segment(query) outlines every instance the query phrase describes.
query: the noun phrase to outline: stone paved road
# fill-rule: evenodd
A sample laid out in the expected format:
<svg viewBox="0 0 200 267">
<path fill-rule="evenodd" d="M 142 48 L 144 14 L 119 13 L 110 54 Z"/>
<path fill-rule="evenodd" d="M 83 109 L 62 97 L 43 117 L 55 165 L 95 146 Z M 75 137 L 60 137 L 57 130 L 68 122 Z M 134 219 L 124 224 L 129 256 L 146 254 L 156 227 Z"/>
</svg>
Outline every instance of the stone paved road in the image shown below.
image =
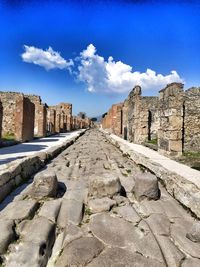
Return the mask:
<svg viewBox="0 0 200 267">
<path fill-rule="evenodd" d="M 173 267 L 179 266 L 186 267 L 200 267 L 200 243 L 198 230 L 191 232 L 191 227 L 196 220 L 180 204 L 171 197 L 157 180 L 155 176 L 141 167 L 137 166 L 114 146 L 108 142 L 104 135 L 96 129 L 88 131 L 73 144 L 63 152 L 34 177 L 34 182 L 29 184 L 21 190 L 12 193 L 14 199 L 0 212 L 0 252 L 2 264 L 9 267 L 42 266 L 54 267 L 75 266 L 105 267 L 116 266 L 160 267 L 164 266 Z"/>
</svg>

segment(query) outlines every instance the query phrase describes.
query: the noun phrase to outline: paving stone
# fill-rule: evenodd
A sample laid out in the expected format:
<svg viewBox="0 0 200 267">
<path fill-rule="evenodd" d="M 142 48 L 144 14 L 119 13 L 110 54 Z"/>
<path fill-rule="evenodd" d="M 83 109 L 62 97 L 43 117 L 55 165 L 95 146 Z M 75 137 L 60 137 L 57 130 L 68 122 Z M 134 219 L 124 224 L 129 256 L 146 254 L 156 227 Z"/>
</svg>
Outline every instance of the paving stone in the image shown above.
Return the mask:
<svg viewBox="0 0 200 267">
<path fill-rule="evenodd" d="M 109 246 L 113 246 L 117 247 L 126 248 L 129 250 L 141 253 L 144 256 L 156 259 L 162 263 L 163 259 L 161 252 L 153 236 L 150 232 L 146 235 L 138 228 L 132 224 L 120 218 L 116 217 L 112 217 L 104 212 L 103 214 L 99 214 L 92 217 L 90 222 L 89 227 L 95 237 L 102 241 Z"/>
<path fill-rule="evenodd" d="M 95 199 L 90 199 L 88 202 L 88 208 L 92 211 L 90 212 L 96 213 L 105 211 L 109 211 L 113 205 L 114 206 L 116 203 L 117 202 L 107 197 L 103 197 L 105 198 Z"/>
<path fill-rule="evenodd" d="M 189 231 L 186 235 L 186 237 L 190 239 L 191 241 L 196 242 L 200 242 L 200 222 L 198 221 L 199 222 L 195 222 L 192 226 Z"/>
<path fill-rule="evenodd" d="M 121 188 L 121 184 L 119 178 L 110 174 L 105 175 L 104 173 L 104 176 L 97 176 L 91 177 L 90 181 L 89 182 L 89 195 L 92 196 L 101 198 L 102 197 L 106 196 L 111 197 L 116 194 L 120 192 Z"/>
<path fill-rule="evenodd" d="M 115 212 L 126 220 L 132 222 L 135 226 L 141 219 L 141 218 L 137 213 L 133 207 L 129 205 L 127 206 L 128 205 L 114 208 L 113 212 L 115 213 Z"/>
<path fill-rule="evenodd" d="M 54 172 L 46 171 L 47 170 L 40 172 L 36 175 L 35 174 L 34 180 L 32 185 L 31 190 L 29 194 L 33 197 L 39 198 L 46 197 L 55 197 L 57 192 L 58 183 L 56 174 Z"/>
<path fill-rule="evenodd" d="M 146 220 L 147 223 L 151 229 L 154 234 L 159 235 L 169 236 L 170 234 L 170 222 L 166 215 L 162 214 L 151 214 Z"/>
<path fill-rule="evenodd" d="M 156 235 L 156 238 L 162 251 L 164 257 L 168 267 L 182 266 L 181 264 L 183 260 L 186 256 L 185 254 L 178 249 L 170 239 L 169 237 L 164 236 L 160 235 Z"/>
<path fill-rule="evenodd" d="M 57 219 L 58 214 L 60 210 L 61 203 L 61 199 L 57 199 L 55 200 L 51 200 L 44 203 L 39 212 L 38 215 L 39 216 L 45 217 L 55 223 Z"/>
<path fill-rule="evenodd" d="M 145 198 L 149 199 L 153 199 L 155 200 L 159 199 L 160 195 L 160 193 L 158 185 L 158 181 L 156 176 L 150 173 L 144 172 L 145 173 L 140 173 L 136 175 L 135 180 L 135 185 L 133 190 L 135 195 L 136 199 L 140 201 Z"/>
<path fill-rule="evenodd" d="M 15 233 L 13 229 L 14 227 L 14 221 L 12 220 L 4 220 L 0 219 L 0 232 L 1 230 L 0 239 L 0 255 L 6 252 L 7 249 L 9 244 L 13 241 L 14 241 L 15 237 Z"/>
<path fill-rule="evenodd" d="M 63 252 L 57 261 L 55 267 L 78 266 L 84 266 L 88 263 L 95 257 L 100 254 L 104 247 L 102 243 L 97 239 L 93 237 L 84 237 L 73 241 L 70 244 L 64 248 Z"/>
<path fill-rule="evenodd" d="M 81 228 L 75 225 L 71 224 L 67 225 L 64 231 L 64 237 L 62 246 L 63 248 L 68 244 L 74 240 L 79 238 L 83 236 L 83 232 Z"/>
<path fill-rule="evenodd" d="M 66 227 L 69 223 L 72 223 L 76 225 L 79 225 L 82 220 L 83 214 L 83 203 L 78 201 L 72 200 L 67 200 L 63 199 L 58 217 L 57 222 L 58 226 L 62 228 Z"/>
<path fill-rule="evenodd" d="M 182 219 L 176 219 L 176 220 L 171 226 L 171 236 L 173 239 L 175 243 L 181 250 L 187 254 L 188 254 L 193 257 L 200 258 L 200 247 L 199 243 L 195 243 L 186 237 L 186 235 L 188 232 L 191 226 L 191 221 L 189 221 Z"/>
<path fill-rule="evenodd" d="M 90 263 L 86 266 L 91 267 L 124 267 L 122 266 L 131 267 L 158 267 L 162 267 L 166 266 L 166 265 L 155 260 L 147 258 L 137 253 L 133 253 L 124 249 L 118 248 L 108 248 L 103 252 Z"/>
<path fill-rule="evenodd" d="M 2 212 L 1 210 L 0 217 L 1 218 L 2 218 L 10 220 L 22 221 L 23 220 L 32 217 L 36 210 L 38 209 L 39 205 L 35 200 L 22 200 L 20 201 L 16 201 L 12 202 L 6 206 Z"/>
<path fill-rule="evenodd" d="M 185 259 L 182 264 L 181 267 L 199 267 L 200 265 L 200 259 L 190 258 L 186 259 Z"/>
</svg>

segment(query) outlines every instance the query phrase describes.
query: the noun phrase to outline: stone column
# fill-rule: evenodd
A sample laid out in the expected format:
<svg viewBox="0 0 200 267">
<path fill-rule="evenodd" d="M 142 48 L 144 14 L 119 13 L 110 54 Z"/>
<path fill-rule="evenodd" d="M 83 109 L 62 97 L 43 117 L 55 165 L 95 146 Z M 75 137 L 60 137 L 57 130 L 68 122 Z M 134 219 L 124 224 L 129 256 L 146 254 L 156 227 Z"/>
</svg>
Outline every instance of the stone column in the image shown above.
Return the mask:
<svg viewBox="0 0 200 267">
<path fill-rule="evenodd" d="M 61 118 L 60 114 L 56 109 L 56 115 L 55 128 L 56 133 L 60 133 L 60 122 Z"/>
<path fill-rule="evenodd" d="M 47 130 L 49 133 L 50 134 L 54 134 L 55 132 L 55 125 L 56 117 L 56 113 L 55 109 L 48 108 L 47 113 Z"/>
<path fill-rule="evenodd" d="M 183 96 L 184 98 L 183 84 L 179 83 L 171 83 L 159 92 L 160 93 L 159 98 L 159 106 L 160 120 L 160 124 L 158 132 L 158 151 L 162 154 L 173 156 L 179 156 L 182 154 L 183 146 Z"/>
</svg>

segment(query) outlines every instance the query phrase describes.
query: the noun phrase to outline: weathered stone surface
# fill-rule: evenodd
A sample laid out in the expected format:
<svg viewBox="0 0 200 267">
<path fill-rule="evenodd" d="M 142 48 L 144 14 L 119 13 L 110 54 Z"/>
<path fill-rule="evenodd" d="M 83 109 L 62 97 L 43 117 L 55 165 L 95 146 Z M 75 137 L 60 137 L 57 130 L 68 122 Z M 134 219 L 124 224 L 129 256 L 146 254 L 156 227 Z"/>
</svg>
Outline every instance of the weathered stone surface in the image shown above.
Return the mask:
<svg viewBox="0 0 200 267">
<path fill-rule="evenodd" d="M 191 221 L 187 221 L 182 219 L 176 219 L 174 223 L 171 226 L 171 236 L 176 244 L 181 248 L 181 250 L 193 257 L 200 258 L 200 247 L 199 243 L 196 243 L 187 238 L 186 235 L 187 234 L 189 230 L 191 225 Z"/>
<path fill-rule="evenodd" d="M 146 220 L 147 223 L 151 229 L 154 234 L 158 235 L 169 236 L 170 234 L 170 222 L 166 215 L 160 214 L 151 214 Z"/>
<path fill-rule="evenodd" d="M 58 225 L 63 228 L 67 226 L 67 224 L 72 223 L 76 225 L 79 225 L 82 219 L 83 213 L 83 203 L 78 201 L 72 200 L 65 200 L 65 198 L 62 202 L 60 210 L 58 217 L 57 222 Z"/>
<path fill-rule="evenodd" d="M 90 181 L 89 182 L 89 194 L 90 196 L 99 197 L 109 196 L 111 197 L 116 194 L 120 192 L 121 188 L 121 184 L 119 178 L 117 177 L 112 177 L 112 174 L 108 175 L 110 174 L 99 177 L 97 175 L 96 177 L 92 177 Z"/>
<path fill-rule="evenodd" d="M 72 224 L 68 224 L 65 229 L 64 232 L 64 237 L 62 245 L 63 248 L 71 242 L 76 239 L 78 239 L 83 236 L 83 232 L 81 228 L 77 226 Z"/>
<path fill-rule="evenodd" d="M 132 206 L 127 206 L 127 205 L 125 206 L 117 207 L 112 211 L 115 213 L 116 213 L 122 217 L 126 220 L 132 222 L 135 226 L 141 219 L 140 217 Z"/>
<path fill-rule="evenodd" d="M 105 211 L 109 211 L 111 207 L 115 205 L 116 203 L 117 202 L 107 197 L 103 197 L 105 198 L 97 199 L 90 199 L 88 203 L 88 206 L 90 210 L 94 213 L 102 212 Z"/>
<path fill-rule="evenodd" d="M 145 173 L 138 174 L 135 179 L 134 193 L 137 200 L 141 201 L 141 200 L 145 198 L 149 199 L 153 199 L 155 200 L 159 198 L 160 193 L 158 185 L 158 181 L 156 176 L 150 173 Z"/>
<path fill-rule="evenodd" d="M 120 218 L 114 217 L 109 216 L 108 214 L 104 213 L 105 214 L 100 214 L 93 217 L 89 225 L 90 229 L 95 236 L 109 246 L 113 246 L 117 247 L 126 248 L 131 251 L 136 251 L 147 257 L 154 258 L 162 263 L 163 259 L 159 248 L 153 236 L 149 233 L 146 235 L 138 228 L 132 224 Z"/>
<path fill-rule="evenodd" d="M 45 217 L 53 222 L 56 222 L 57 218 L 60 208 L 61 204 L 61 200 L 59 199 L 55 200 L 51 200 L 44 203 L 40 210 L 38 214 L 40 216 Z"/>
<path fill-rule="evenodd" d="M 199 222 L 195 222 L 192 226 L 189 231 L 186 235 L 186 237 L 190 239 L 191 241 L 196 242 L 200 242 L 200 222 L 198 221 Z"/>
<path fill-rule="evenodd" d="M 57 177 L 55 173 L 54 172 L 50 172 L 44 171 L 39 173 L 34 177 L 34 181 L 31 190 L 30 195 L 33 197 L 40 197 L 38 198 L 45 197 L 55 197 L 57 192 L 57 185 L 58 187 L 57 181 Z"/>
<path fill-rule="evenodd" d="M 39 206 L 37 202 L 33 200 L 23 200 L 19 201 L 15 201 L 10 203 L 0 214 L 0 218 L 11 220 L 21 221 L 25 219 L 27 219 L 33 216 L 33 215 Z"/>
<path fill-rule="evenodd" d="M 199 267 L 200 265 L 200 259 L 192 258 L 187 258 L 189 259 L 185 259 L 182 264 L 181 267 Z"/>
<path fill-rule="evenodd" d="M 114 266 L 118 267 L 122 266 L 131 267 L 150 267 L 148 266 L 155 267 L 163 267 L 166 265 L 155 260 L 147 258 L 139 254 L 128 251 L 121 248 L 108 248 L 90 263 L 89 263 L 88 267 L 107 267 Z"/>
<path fill-rule="evenodd" d="M 94 258 L 98 256 L 98 254 L 102 251 L 104 247 L 102 243 L 97 239 L 93 237 L 83 237 L 72 242 L 67 246 L 64 248 L 63 252 L 57 261 L 55 266 L 63 267 L 70 266 L 84 266 L 88 263 Z"/>
<path fill-rule="evenodd" d="M 15 239 L 15 234 L 13 230 L 14 226 L 14 221 L 12 220 L 4 220 L 0 219 L 0 232 L 1 230 L 0 239 L 0 255 L 6 252 L 7 249 L 9 244 Z"/>
</svg>

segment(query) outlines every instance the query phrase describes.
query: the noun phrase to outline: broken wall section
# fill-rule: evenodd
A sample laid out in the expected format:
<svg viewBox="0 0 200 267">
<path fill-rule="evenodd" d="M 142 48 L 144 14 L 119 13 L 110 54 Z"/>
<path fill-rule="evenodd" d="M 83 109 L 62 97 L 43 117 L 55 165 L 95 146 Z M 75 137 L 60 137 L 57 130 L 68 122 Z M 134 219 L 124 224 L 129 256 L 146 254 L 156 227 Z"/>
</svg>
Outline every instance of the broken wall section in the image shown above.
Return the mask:
<svg viewBox="0 0 200 267">
<path fill-rule="evenodd" d="M 3 138 L 14 137 L 12 138 L 18 141 L 27 141 L 33 139 L 34 124 L 35 110 L 34 104 L 32 104 L 28 98 L 26 98 L 23 94 L 14 92 L 0 92 L 0 97 L 2 105 L 3 114 L 2 119 L 2 136 Z"/>
<path fill-rule="evenodd" d="M 159 100 L 159 110 L 160 124 L 158 134 L 158 151 L 162 154 L 172 156 L 181 156 L 183 149 L 183 103 L 184 97 L 183 84 L 179 83 L 171 83 L 164 88 L 160 91 Z"/>
<path fill-rule="evenodd" d="M 26 96 L 35 106 L 35 114 L 34 131 L 34 136 L 39 137 L 45 137 L 47 133 L 46 129 L 47 121 L 47 105 L 42 103 L 40 96 L 34 95 L 26 95 Z"/>
<path fill-rule="evenodd" d="M 186 151 L 199 152 L 200 150 L 200 87 L 196 88 L 194 87 L 185 91 L 184 102 L 184 128 L 183 132 L 184 146 L 184 151 Z"/>
</svg>

